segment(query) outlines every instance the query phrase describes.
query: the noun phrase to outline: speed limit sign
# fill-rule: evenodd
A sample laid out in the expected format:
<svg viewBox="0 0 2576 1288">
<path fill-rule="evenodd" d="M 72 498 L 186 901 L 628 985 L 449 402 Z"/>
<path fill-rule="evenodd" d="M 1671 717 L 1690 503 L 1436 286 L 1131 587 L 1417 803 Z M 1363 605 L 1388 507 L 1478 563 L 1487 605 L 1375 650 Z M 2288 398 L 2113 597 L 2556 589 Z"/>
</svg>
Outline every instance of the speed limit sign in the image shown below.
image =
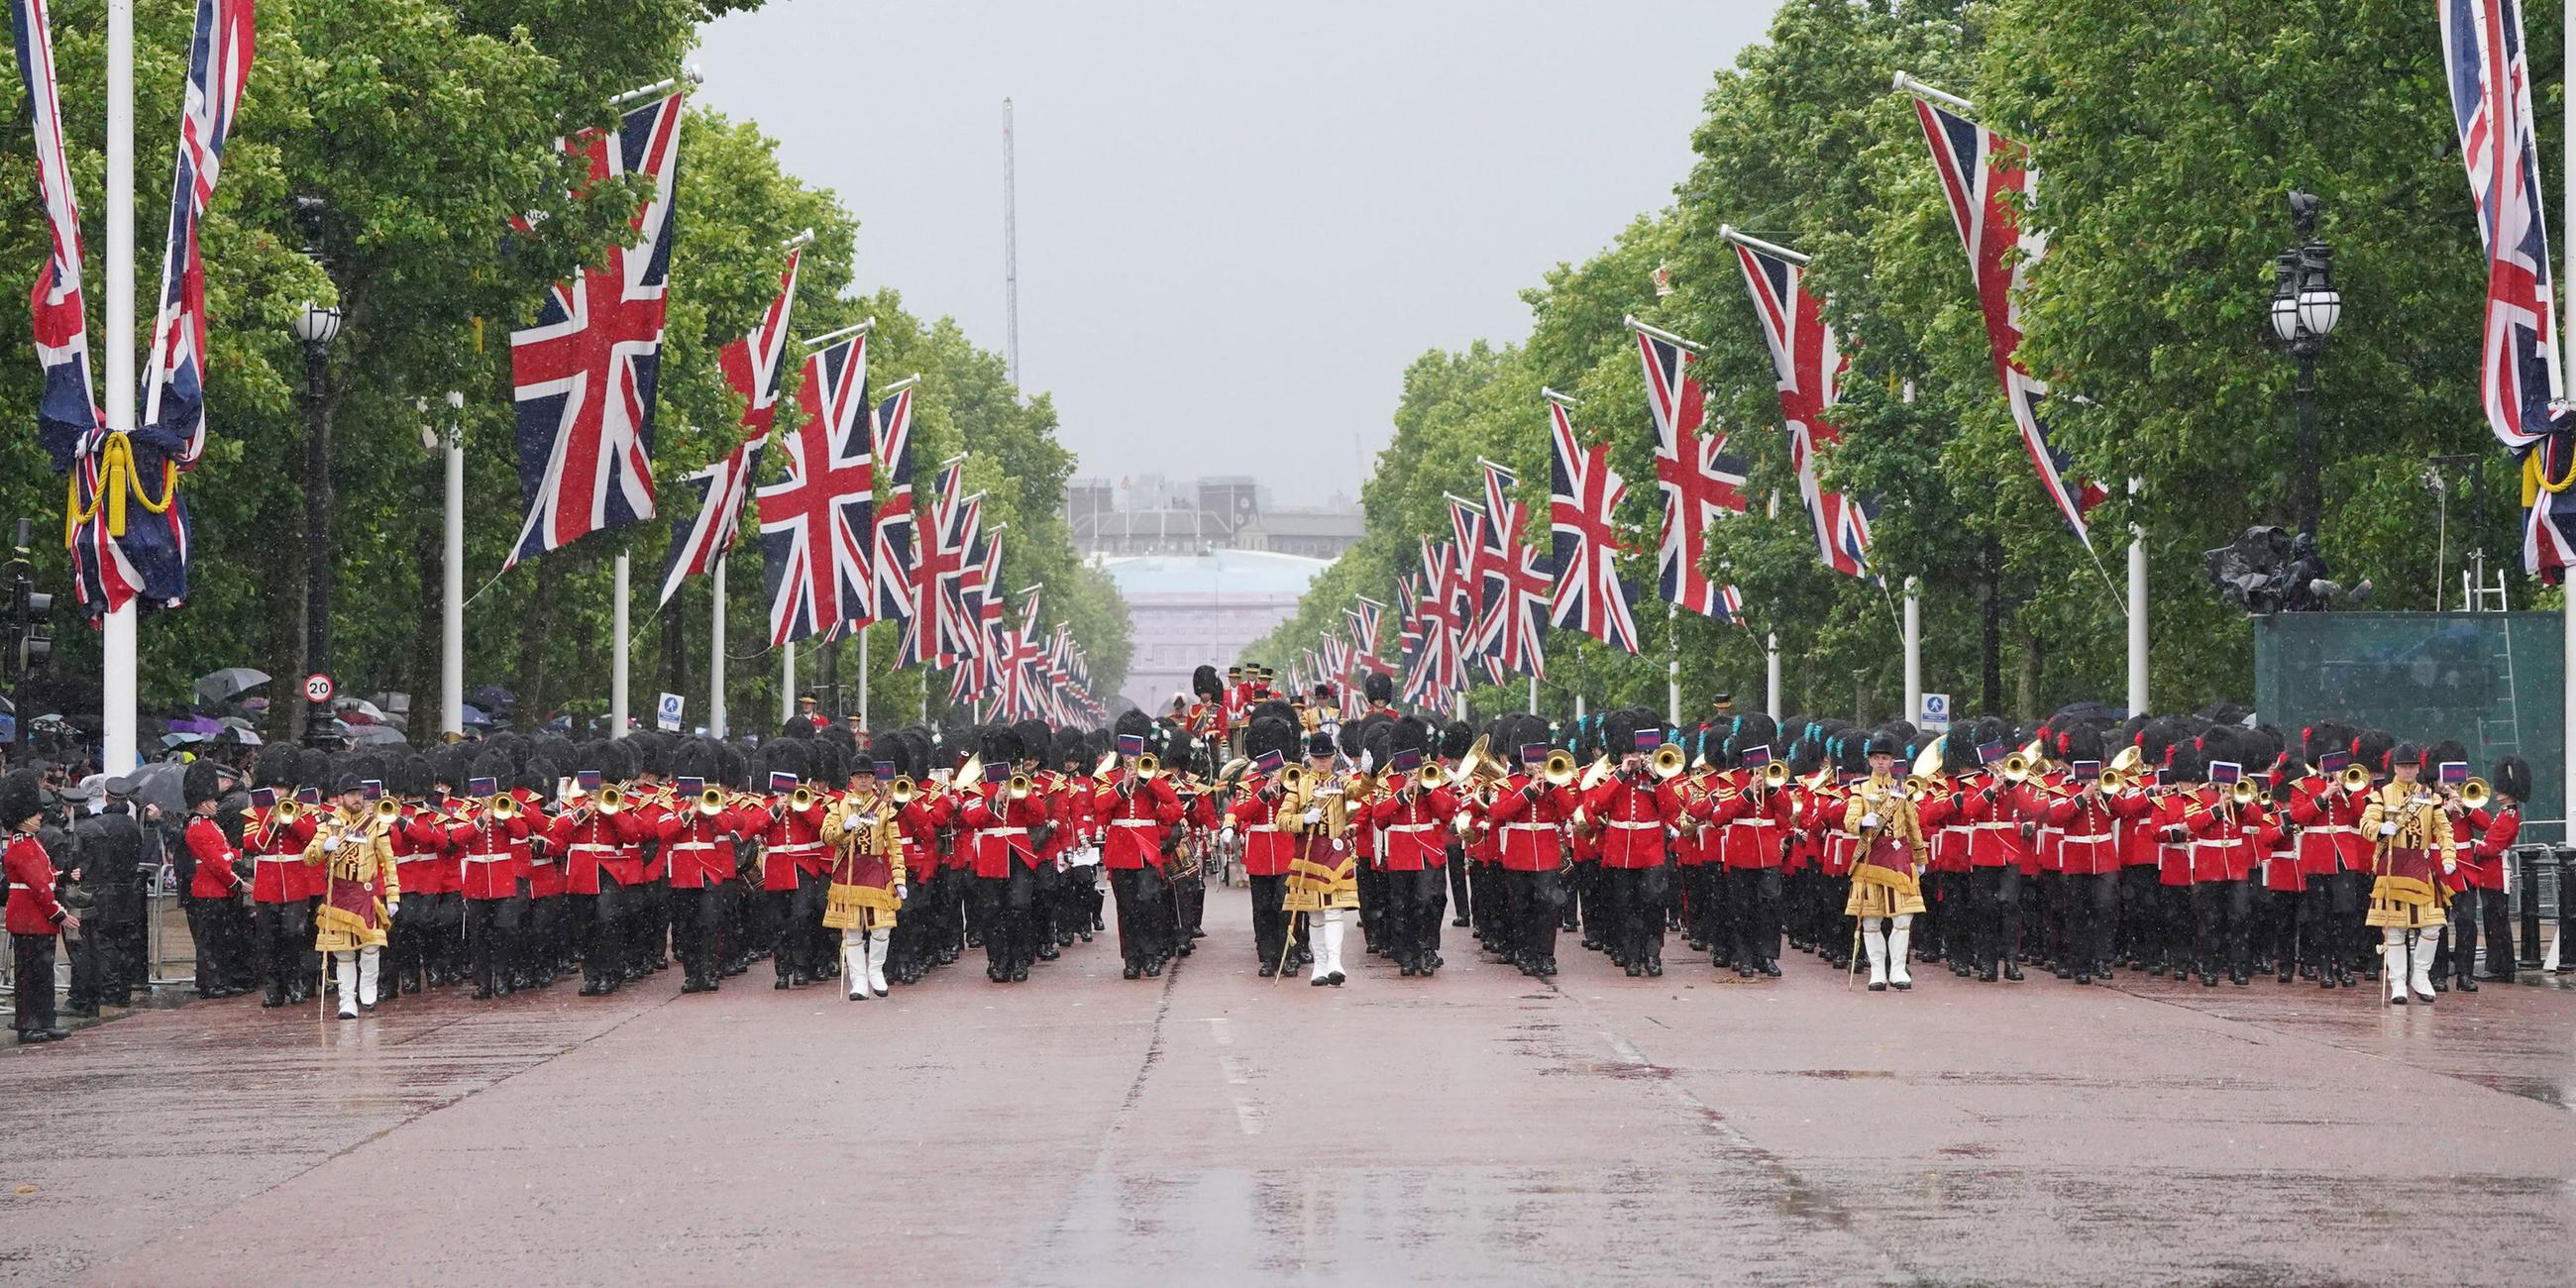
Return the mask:
<svg viewBox="0 0 2576 1288">
<path fill-rule="evenodd" d="M 308 701 L 314 703 L 328 702 L 334 694 L 334 686 L 330 677 L 323 673 L 312 673 L 305 678 L 303 684 L 303 692 Z"/>
</svg>

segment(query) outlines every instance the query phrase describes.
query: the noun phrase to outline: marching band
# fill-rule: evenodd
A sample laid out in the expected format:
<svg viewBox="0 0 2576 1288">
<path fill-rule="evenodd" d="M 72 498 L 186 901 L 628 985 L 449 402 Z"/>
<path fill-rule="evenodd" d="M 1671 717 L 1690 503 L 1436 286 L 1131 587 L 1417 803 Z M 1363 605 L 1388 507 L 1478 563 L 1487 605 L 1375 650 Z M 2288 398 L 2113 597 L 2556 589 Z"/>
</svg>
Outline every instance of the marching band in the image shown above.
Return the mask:
<svg viewBox="0 0 2576 1288">
<path fill-rule="evenodd" d="M 270 750 L 245 801 L 211 765 L 187 775 L 189 881 L 203 995 L 259 990 L 267 1006 L 297 1005 L 329 984 L 346 1019 L 423 990 L 467 983 L 478 1000 L 545 986 L 577 968 L 584 996 L 606 994 L 679 962 L 685 993 L 712 991 L 767 956 L 778 990 L 834 979 L 851 1002 L 883 997 L 980 946 L 991 981 L 1018 984 L 1073 943 L 1114 928 L 1124 979 L 1154 978 L 1196 949 L 1209 873 L 1249 886 L 1254 970 L 1339 987 L 1353 977 L 1345 939 L 1412 979 L 1437 975 L 1448 902 L 1492 958 L 1537 979 L 1558 974 L 1558 934 L 1574 933 L 1626 976 L 1662 976 L 1668 932 L 1738 979 L 1779 976 L 1784 944 L 1875 992 L 1911 990 L 1917 964 L 1988 982 L 2025 980 L 2025 966 L 2086 986 L 2126 971 L 2245 987 L 2260 972 L 2333 990 L 2384 977 L 2389 1005 L 2426 1004 L 2448 988 L 2476 991 L 2481 930 L 2490 979 L 2513 977 L 2506 865 L 2532 774 L 2513 756 L 2476 778 L 2456 742 L 2420 747 L 2375 731 L 2319 723 L 2290 736 L 2229 710 L 2124 720 L 2074 709 L 2029 730 L 1989 718 L 1929 736 L 1909 725 L 1723 715 L 1682 730 L 1636 709 L 1561 724 L 1509 714 L 1477 726 L 1396 713 L 1382 676 L 1352 719 L 1271 691 L 1264 672 L 1205 668 L 1165 718 L 1128 711 L 1106 732 L 998 724 L 947 735 L 919 725 L 874 739 L 801 723 L 756 746 L 643 732 L 616 743 L 505 735 L 424 755 Z"/>
</svg>

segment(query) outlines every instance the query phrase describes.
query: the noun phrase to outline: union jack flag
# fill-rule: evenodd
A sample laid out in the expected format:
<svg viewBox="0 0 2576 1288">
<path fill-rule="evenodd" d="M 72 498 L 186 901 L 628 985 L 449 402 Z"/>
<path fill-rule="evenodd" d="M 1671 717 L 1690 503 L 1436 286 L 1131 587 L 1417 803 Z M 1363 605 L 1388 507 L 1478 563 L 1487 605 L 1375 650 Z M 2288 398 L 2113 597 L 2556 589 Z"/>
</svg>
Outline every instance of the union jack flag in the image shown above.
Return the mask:
<svg viewBox="0 0 2576 1288">
<path fill-rule="evenodd" d="M 84 253 L 76 193 L 69 173 L 63 138 L 49 14 L 45 0 L 14 0 L 12 14 L 16 53 L 29 106 L 40 201 L 48 224 L 50 252 L 31 290 L 32 330 L 44 382 L 38 409 L 39 436 L 58 474 L 68 472 L 76 456 L 92 449 L 100 423 L 93 391 L 81 276 Z"/>
<path fill-rule="evenodd" d="M 1485 611 L 1477 651 L 1513 671 L 1536 678 L 1544 678 L 1544 639 L 1554 573 L 1527 541 L 1527 509 L 1510 497 L 1519 480 L 1507 468 L 1485 461 L 1486 537 L 1492 547 L 1486 562 Z"/>
<path fill-rule="evenodd" d="M 1344 609 L 1345 618 L 1355 649 L 1363 656 L 1374 655 L 1385 606 L 1363 595 L 1354 595 L 1354 604 Z"/>
<path fill-rule="evenodd" d="M 1457 569 L 1457 548 L 1450 542 L 1432 542 L 1426 537 L 1421 540 L 1424 569 L 1421 608 L 1426 642 L 1420 660 L 1431 673 L 1431 687 L 1444 695 L 1464 686 L 1464 662 L 1459 653 L 1461 617 L 1460 595 L 1463 584 Z"/>
<path fill-rule="evenodd" d="M 999 667 L 1005 651 L 998 646 L 1003 619 L 1001 556 L 1004 525 L 997 524 L 980 534 L 961 571 L 957 592 L 978 645 L 973 653 L 961 659 L 952 672 L 951 686 L 952 700 L 989 693 L 1000 684 Z"/>
<path fill-rule="evenodd" d="M 871 564 L 875 617 L 882 621 L 910 623 L 915 605 L 913 594 L 915 509 L 913 496 L 915 475 L 911 437 L 913 387 L 906 383 L 875 408 L 876 459 L 885 463 L 888 498 L 878 514 L 873 538 Z"/>
<path fill-rule="evenodd" d="M 1816 476 L 1819 450 L 1840 444 L 1840 429 L 1826 417 L 1839 400 L 1839 382 L 1849 363 L 1824 317 L 1820 301 L 1803 287 L 1804 265 L 1739 241 L 1735 246 L 1777 374 L 1777 385 L 1801 499 L 1811 521 L 1822 559 L 1835 571 L 1857 577 L 1868 577 L 1869 517 L 1874 505 L 1842 493 L 1823 491 Z"/>
<path fill-rule="evenodd" d="M 174 175 L 169 226 L 153 351 L 147 367 L 141 425 L 176 448 L 169 449 L 183 468 L 192 467 L 202 453 L 206 439 L 202 378 L 207 321 L 203 260 L 198 243 L 198 226 L 215 192 L 223 154 L 254 57 L 254 0 L 198 0 Z"/>
<path fill-rule="evenodd" d="M 1704 433 L 1705 409 L 1702 387 L 1689 371 L 1697 356 L 1685 346 L 1640 327 L 1631 319 L 1644 371 L 1648 402 L 1656 434 L 1655 469 L 1664 508 L 1658 551 L 1658 585 L 1661 598 L 1684 609 L 1709 616 L 1719 616 L 1715 585 L 1704 570 L 1709 528 L 1723 511 L 1745 511 L 1743 463 L 1725 453 L 1725 433 Z"/>
<path fill-rule="evenodd" d="M 2021 232 L 2016 202 L 2027 206 L 2038 176 L 2025 165 L 2026 149 L 1998 134 L 1919 97 L 1914 104 L 1941 181 L 1941 187 L 1966 250 L 1987 329 L 1994 365 L 2021 438 L 2049 498 L 2082 542 L 2091 548 L 2084 513 L 2106 494 L 2092 481 L 2071 487 L 2063 474 L 2070 461 L 2048 443 L 2043 407 L 2050 388 L 2020 365 L 2016 352 L 2023 337 L 2016 298 L 2026 270 L 2044 251 L 2045 234 Z"/>
<path fill-rule="evenodd" d="M 1748 633 L 1752 628 L 1743 611 L 1742 596 L 1738 587 L 1731 583 L 1725 583 L 1720 588 L 1720 597 L 1725 619 L 1733 621 L 1744 626 Z"/>
<path fill-rule="evenodd" d="M 666 604 L 687 577 L 706 574 L 735 545 L 740 514 L 765 443 L 774 425 L 801 249 L 791 252 L 776 298 L 754 331 L 722 349 L 718 364 L 730 387 L 745 400 L 740 437 L 725 456 L 683 479 L 701 502 L 692 519 L 675 519 L 659 600 Z M 846 361 L 860 372 L 858 380 L 839 380 L 830 400 L 817 394 L 810 379 L 799 399 L 810 421 L 819 415 L 841 420 L 866 409 L 864 332 Z"/>
<path fill-rule="evenodd" d="M 976 650 L 972 621 L 966 619 L 957 589 L 977 534 L 973 527 L 981 513 L 963 493 L 962 464 L 953 464 L 943 471 L 929 510 L 910 585 L 898 666 L 949 666 Z"/>
<path fill-rule="evenodd" d="M 2548 487 L 2576 475 L 2576 427 L 2550 406 L 2564 391 L 2537 141 L 2519 0 L 2441 0 L 2444 53 L 2457 129 L 2488 263 L 2481 368 L 2482 399 L 2491 431 L 2523 464 L 2527 506 L 2523 545 L 2524 569 L 2554 583 L 2576 556 L 2576 500 Z"/>
<path fill-rule="evenodd" d="M 1460 605 L 1458 652 L 1463 661 L 1482 657 L 1491 647 L 1488 618 L 1498 607 L 1498 602 L 1488 596 L 1489 576 L 1499 576 L 1502 562 L 1500 546 L 1493 538 L 1492 525 L 1486 513 L 1476 505 L 1451 496 L 1448 501 L 1455 552 L 1455 601 Z"/>
<path fill-rule="evenodd" d="M 764 569 L 769 596 L 772 646 L 781 645 L 844 625 L 864 625 L 868 619 L 867 543 L 874 502 L 872 441 L 866 419 L 864 335 L 831 344 L 809 356 L 798 401 L 807 418 L 787 439 L 787 477 L 757 490 Z"/>
<path fill-rule="evenodd" d="M 1041 651 L 1038 642 L 1038 621 L 1043 583 L 1037 583 L 1023 590 L 1023 612 L 1020 626 L 1005 635 L 1009 650 L 1004 660 L 1005 680 L 1000 706 L 1015 718 L 1026 718 L 1034 709 L 1032 686 L 1037 682 L 1032 668 L 1039 662 Z"/>
<path fill-rule="evenodd" d="M 1552 604 L 1551 625 L 1583 631 L 1631 655 L 1641 651 L 1631 603 L 1633 593 L 1618 575 L 1617 560 L 1623 548 L 1615 512 L 1625 496 L 1625 482 L 1610 465 L 1608 444 L 1584 448 L 1563 405 L 1551 402 L 1552 433 L 1551 502 L 1552 561 L 1559 573 Z"/>
<path fill-rule="evenodd" d="M 1422 663 L 1426 634 L 1417 575 L 1398 575 L 1395 599 L 1399 609 L 1399 658 L 1403 676 L 1398 695 L 1407 703 L 1421 705 L 1430 693 L 1430 672 Z"/>
<path fill-rule="evenodd" d="M 549 289 L 534 324 L 512 334 L 519 468 L 529 512 L 505 567 L 567 544 L 591 532 L 649 519 L 655 514 L 651 462 L 656 390 L 672 242 L 672 206 L 683 95 L 676 92 L 625 113 L 615 132 L 588 131 L 563 141 L 566 151 L 586 157 L 592 184 L 640 174 L 651 179 L 654 192 L 633 220 L 634 241 L 610 248 L 605 262 Z"/>
</svg>

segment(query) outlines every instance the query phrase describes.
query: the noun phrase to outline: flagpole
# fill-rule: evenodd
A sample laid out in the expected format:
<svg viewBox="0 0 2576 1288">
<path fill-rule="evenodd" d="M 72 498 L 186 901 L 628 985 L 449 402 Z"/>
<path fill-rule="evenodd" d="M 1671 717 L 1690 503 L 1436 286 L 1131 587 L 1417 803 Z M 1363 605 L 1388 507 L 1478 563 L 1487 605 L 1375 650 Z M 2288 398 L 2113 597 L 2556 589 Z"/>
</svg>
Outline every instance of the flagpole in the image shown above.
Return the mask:
<svg viewBox="0 0 2576 1288">
<path fill-rule="evenodd" d="M 780 721 L 782 726 L 795 716 L 796 656 L 795 643 L 791 640 L 781 647 L 782 673 L 780 699 Z"/>
<path fill-rule="evenodd" d="M 711 737 L 721 739 L 727 736 L 728 714 L 726 704 L 726 631 L 728 553 L 717 555 L 712 573 L 711 598 L 710 668 L 708 718 L 708 732 Z"/>
<path fill-rule="evenodd" d="M 1668 723 L 1677 728 L 1680 724 L 1680 671 L 1679 648 L 1678 606 L 1668 602 Z"/>
<path fill-rule="evenodd" d="M 862 626 L 858 630 L 858 712 L 862 729 L 871 728 L 869 721 L 869 658 L 870 648 L 868 627 Z"/>
<path fill-rule="evenodd" d="M 1765 643 L 1767 688 L 1766 712 L 1776 722 L 1781 718 L 1783 709 L 1782 692 L 1782 667 L 1776 631 L 1767 634 Z"/>
<path fill-rule="evenodd" d="M 610 739 L 626 737 L 629 712 L 630 560 L 627 552 L 621 548 L 614 560 L 613 605 L 614 611 L 612 681 L 610 708 Z"/>
<path fill-rule="evenodd" d="M 1900 718 L 1911 723 L 1920 719 L 1922 696 L 1920 607 L 1920 583 L 1918 578 L 1909 575 L 1903 582 L 1903 675 L 1905 708 Z"/>
<path fill-rule="evenodd" d="M 105 428 L 111 433 L 129 433 L 136 427 L 135 296 L 133 26 L 134 0 L 107 0 L 106 255 L 104 269 Z M 103 621 L 102 768 L 108 774 L 122 774 L 137 766 L 138 603 L 130 598 Z"/>
<path fill-rule="evenodd" d="M 1538 715 L 1539 691 L 1539 680 L 1534 674 L 1528 680 L 1528 713 L 1532 715 Z"/>
<path fill-rule="evenodd" d="M 2576 736 L 2576 685 L 2562 684 L 2562 719 L 2561 754 L 2563 783 L 2562 812 L 2567 818 L 2565 838 L 2576 845 L 2576 757 L 2563 750 L 2571 736 Z M 2562 659 L 2576 659 L 2576 587 L 2562 574 Z M 2576 256 L 2576 163 L 2564 166 L 2566 200 L 2562 202 L 2562 216 L 2570 221 L 2561 247 L 2571 256 Z M 2576 92 L 2566 93 L 2562 163 L 2576 155 Z M 2576 58 L 2576 0 L 2570 0 L 2562 27 L 2565 57 Z M 2562 284 L 2576 277 L 2576 259 L 2569 260 L 2570 271 L 2560 279 Z M 2561 66 L 2576 67 L 2576 62 L 2564 62 Z M 2555 345 L 2559 337 L 2554 334 L 2548 339 Z"/>
<path fill-rule="evenodd" d="M 451 390 L 446 396 L 450 419 L 443 432 L 444 518 L 442 574 L 442 733 L 459 736 L 463 733 L 464 685 L 463 681 L 464 537 L 463 501 L 464 489 L 464 453 L 462 443 L 463 391 Z"/>
<path fill-rule="evenodd" d="M 2128 640 L 2127 708 L 2133 717 L 2149 710 L 2148 657 L 2148 567 L 2142 524 L 2131 522 L 2128 554 Z M 2133 511 L 2143 488 L 2143 478 L 2132 476 L 2128 485 Z"/>
</svg>

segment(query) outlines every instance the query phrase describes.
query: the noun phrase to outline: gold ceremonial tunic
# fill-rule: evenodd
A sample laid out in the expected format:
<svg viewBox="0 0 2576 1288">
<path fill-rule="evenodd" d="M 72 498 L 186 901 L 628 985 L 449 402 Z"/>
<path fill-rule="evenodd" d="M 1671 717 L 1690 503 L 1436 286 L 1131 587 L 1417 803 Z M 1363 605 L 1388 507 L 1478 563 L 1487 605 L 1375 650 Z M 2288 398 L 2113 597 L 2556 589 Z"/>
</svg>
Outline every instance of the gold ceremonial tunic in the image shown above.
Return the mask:
<svg viewBox="0 0 2576 1288">
<path fill-rule="evenodd" d="M 325 953 L 353 951 L 386 945 L 390 904 L 401 897 L 398 869 L 390 844 L 389 828 L 367 816 L 352 824 L 333 815 L 325 819 L 304 851 L 305 863 L 326 868 L 322 902 L 316 913 L 316 951 Z M 338 838 L 337 848 L 326 849 L 325 841 Z"/>
<path fill-rule="evenodd" d="M 2442 867 L 2455 860 L 2455 841 L 2449 819 L 2432 796 L 2421 787 L 2392 782 L 2381 787 L 2366 803 L 2360 821 L 2361 832 L 2374 846 L 2374 880 L 2366 922 L 2371 927 L 2427 928 L 2445 925 L 2447 894 L 2441 883 Z M 2388 821 L 2397 824 L 2396 833 L 2382 837 L 2380 826 Z"/>
<path fill-rule="evenodd" d="M 1925 861 L 1927 848 L 1921 832 L 1917 808 L 1897 783 L 1885 778 L 1874 778 L 1851 791 L 1842 818 L 1842 830 L 1859 839 L 1844 916 L 1879 917 L 1924 913 L 1926 908 L 1915 869 Z M 1862 818 L 1875 811 L 1881 821 L 1876 829 L 1863 829 Z M 1865 798 L 1874 786 L 1880 798 L 1873 802 Z"/>
<path fill-rule="evenodd" d="M 1321 790 L 1282 800 L 1277 818 L 1280 829 L 1293 837 L 1295 852 L 1288 869 L 1283 907 L 1288 912 L 1315 912 L 1333 908 L 1356 909 L 1359 905 L 1356 851 L 1345 843 L 1337 852 L 1335 842 L 1348 838 L 1350 793 L 1355 787 L 1353 780 L 1339 780 L 1341 790 L 1327 795 Z M 1321 822 L 1310 825 L 1303 820 L 1307 809 L 1321 808 Z"/>
<path fill-rule="evenodd" d="M 906 884 L 902 847 L 891 800 L 881 793 L 864 798 L 849 794 L 826 809 L 819 835 L 832 854 L 830 879 L 823 919 L 826 928 L 870 930 L 893 928 L 900 905 L 895 889 Z M 853 811 L 861 817 L 854 826 L 849 820 Z"/>
</svg>

